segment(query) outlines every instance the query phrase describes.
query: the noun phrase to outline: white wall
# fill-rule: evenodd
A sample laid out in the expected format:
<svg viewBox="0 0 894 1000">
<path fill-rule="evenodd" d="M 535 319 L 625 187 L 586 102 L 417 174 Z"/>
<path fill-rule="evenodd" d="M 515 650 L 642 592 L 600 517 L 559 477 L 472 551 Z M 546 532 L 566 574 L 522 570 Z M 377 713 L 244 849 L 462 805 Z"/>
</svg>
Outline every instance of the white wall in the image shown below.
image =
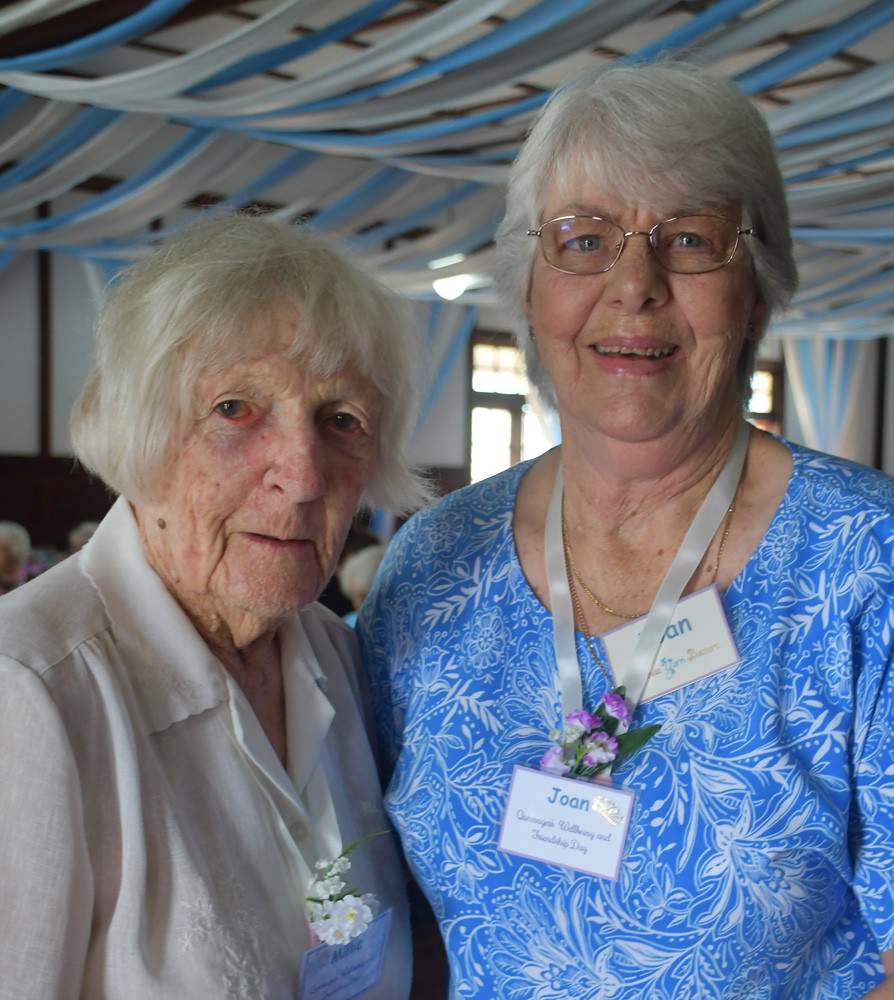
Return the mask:
<svg viewBox="0 0 894 1000">
<path fill-rule="evenodd" d="M 455 364 L 452 372 L 439 397 L 412 439 L 410 447 L 410 456 L 415 462 L 436 467 L 464 467 L 469 461 L 468 420 L 467 410 L 469 394 L 468 352 L 464 350 Z"/>
<path fill-rule="evenodd" d="M 97 266 L 63 255 L 56 255 L 52 258 L 53 316 L 52 375 L 51 450 L 53 455 L 67 455 L 71 453 L 68 431 L 68 423 L 71 407 L 92 363 L 93 357 L 92 334 L 103 279 Z"/>
<path fill-rule="evenodd" d="M 889 337 L 887 343 L 885 379 L 886 393 L 883 420 L 882 470 L 889 475 L 894 475 L 894 337 Z"/>
<path fill-rule="evenodd" d="M 33 455 L 39 451 L 39 344 L 37 258 L 33 253 L 17 254 L 0 273 L 0 454 Z"/>
<path fill-rule="evenodd" d="M 40 350 L 38 260 L 37 253 L 25 252 L 16 255 L 0 273 L 0 454 L 36 456 L 40 448 Z M 53 396 L 50 433 L 52 454 L 62 456 L 70 454 L 67 426 L 70 407 L 92 360 L 92 330 L 96 306 L 96 282 L 92 266 L 70 257 L 56 254 L 50 257 L 50 281 L 53 294 L 51 305 L 51 384 Z"/>
</svg>

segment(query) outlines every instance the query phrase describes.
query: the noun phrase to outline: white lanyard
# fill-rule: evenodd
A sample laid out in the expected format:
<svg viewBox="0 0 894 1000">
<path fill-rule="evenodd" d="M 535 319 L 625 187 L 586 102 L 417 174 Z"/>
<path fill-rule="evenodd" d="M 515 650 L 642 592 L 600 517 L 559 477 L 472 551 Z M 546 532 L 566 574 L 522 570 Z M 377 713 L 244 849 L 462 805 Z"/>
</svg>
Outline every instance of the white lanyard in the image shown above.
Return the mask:
<svg viewBox="0 0 894 1000">
<path fill-rule="evenodd" d="M 635 707 L 640 701 L 664 635 L 684 588 L 704 556 L 735 495 L 744 462 L 749 436 L 749 425 L 743 421 L 733 447 L 721 471 L 700 507 L 660 587 L 645 621 L 630 661 L 624 674 L 615 678 L 617 686 L 624 685 L 627 699 Z M 568 712 L 583 707 L 581 672 L 576 649 L 573 611 L 562 540 L 561 512 L 563 485 L 561 460 L 547 514 L 544 539 L 549 603 L 552 610 L 555 655 L 559 671 L 563 719 Z"/>
</svg>

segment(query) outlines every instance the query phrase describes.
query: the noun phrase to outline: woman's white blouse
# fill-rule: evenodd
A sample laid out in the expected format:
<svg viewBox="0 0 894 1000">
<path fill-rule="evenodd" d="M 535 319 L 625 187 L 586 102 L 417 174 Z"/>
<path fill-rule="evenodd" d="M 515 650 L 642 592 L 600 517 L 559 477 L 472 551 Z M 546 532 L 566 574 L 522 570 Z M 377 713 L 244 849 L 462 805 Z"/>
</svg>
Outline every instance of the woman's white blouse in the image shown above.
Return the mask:
<svg viewBox="0 0 894 1000">
<path fill-rule="evenodd" d="M 283 768 L 247 702 L 146 562 L 131 509 L 119 499 L 85 550 L 0 601 L 0 999 L 213 1000 L 296 1000 L 301 956 L 311 945 L 304 905 L 312 865 L 365 835 L 387 829 L 355 669 L 358 661 L 352 631 L 317 604 L 303 610 L 280 633 L 287 704 L 288 772 Z M 376 894 L 383 908 L 394 907 L 381 985 L 363 997 L 396 1000 L 408 996 L 411 962 L 403 879 L 391 837 L 376 837 L 353 851 L 350 886 Z"/>
</svg>

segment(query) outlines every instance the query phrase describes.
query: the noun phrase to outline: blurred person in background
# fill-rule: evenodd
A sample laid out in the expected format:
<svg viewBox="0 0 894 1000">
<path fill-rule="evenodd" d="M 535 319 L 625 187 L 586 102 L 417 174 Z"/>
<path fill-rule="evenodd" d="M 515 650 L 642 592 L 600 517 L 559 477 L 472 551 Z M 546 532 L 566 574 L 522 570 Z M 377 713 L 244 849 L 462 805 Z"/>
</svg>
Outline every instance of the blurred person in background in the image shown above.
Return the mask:
<svg viewBox="0 0 894 1000">
<path fill-rule="evenodd" d="M 28 531 L 19 522 L 9 521 L 0 521 L 0 595 L 7 593 L 24 583 L 27 578 L 27 565 L 31 552 L 31 540 Z"/>
</svg>

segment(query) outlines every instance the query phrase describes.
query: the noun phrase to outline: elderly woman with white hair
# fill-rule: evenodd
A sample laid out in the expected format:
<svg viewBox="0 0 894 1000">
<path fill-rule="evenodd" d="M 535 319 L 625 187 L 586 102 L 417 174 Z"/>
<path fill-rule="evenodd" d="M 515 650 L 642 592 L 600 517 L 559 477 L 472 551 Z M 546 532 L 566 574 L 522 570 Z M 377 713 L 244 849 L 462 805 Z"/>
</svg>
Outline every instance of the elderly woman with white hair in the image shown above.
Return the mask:
<svg viewBox="0 0 894 1000">
<path fill-rule="evenodd" d="M 408 996 L 411 962 L 403 876 L 382 804 L 366 725 L 367 707 L 353 630 L 314 601 L 333 572 L 352 518 L 362 503 L 406 511 L 425 497 L 425 486 L 407 462 L 405 446 L 412 413 L 415 337 L 398 299 L 322 238 L 255 218 L 230 216 L 188 228 L 123 274 L 104 304 L 97 329 L 95 366 L 74 409 L 71 428 L 76 454 L 120 496 L 83 550 L 2 601 L 0 628 L 0 995 L 34 1000 L 273 999 L 359 996 L 389 1000 Z"/>
<path fill-rule="evenodd" d="M 550 100 L 513 166 L 497 248 L 499 280 L 535 385 L 558 408 L 562 439 L 558 449 L 451 496 L 413 518 L 392 543 L 358 620 L 392 772 L 385 800 L 418 881 L 441 922 L 455 1000 L 608 1000 L 853 1000 L 894 996 L 894 671 L 894 482 L 879 473 L 787 443 L 745 424 L 743 408 L 757 341 L 797 285 L 784 189 L 770 133 L 757 109 L 729 82 L 697 69 L 664 64 L 614 67 L 570 83 Z"/>
</svg>

